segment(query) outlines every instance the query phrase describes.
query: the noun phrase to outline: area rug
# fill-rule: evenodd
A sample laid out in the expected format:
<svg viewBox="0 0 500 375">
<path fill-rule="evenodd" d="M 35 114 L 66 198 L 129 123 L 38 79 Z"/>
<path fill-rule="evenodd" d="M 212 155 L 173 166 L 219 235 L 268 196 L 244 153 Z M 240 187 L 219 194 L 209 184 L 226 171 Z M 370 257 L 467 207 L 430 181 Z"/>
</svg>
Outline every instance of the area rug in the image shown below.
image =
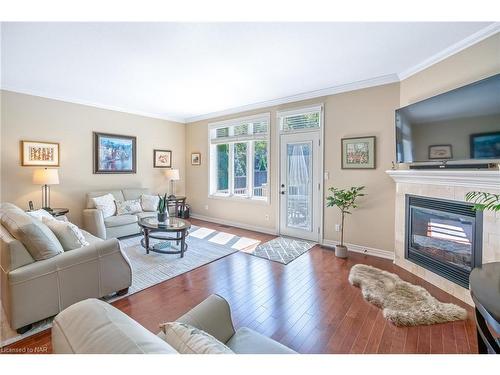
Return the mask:
<svg viewBox="0 0 500 375">
<path fill-rule="evenodd" d="M 371 266 L 361 264 L 357 264 L 351 268 L 349 276 L 349 281 L 352 285 L 360 287 L 364 298 L 375 305 L 383 309 L 383 316 L 388 320 L 397 326 L 406 326 L 429 325 L 467 319 L 467 314 L 466 310 L 452 303 L 442 303 L 432 296 L 427 290 L 422 287 L 414 285 L 401 279 L 395 274 L 375 268 Z"/>
<path fill-rule="evenodd" d="M 227 233 L 214 230 L 208 228 L 192 226 L 190 233 L 186 240 L 189 249 L 181 259 L 179 255 L 170 255 L 154 253 L 146 254 L 145 250 L 140 244 L 141 236 L 137 236 L 120 240 L 123 249 L 131 263 L 133 274 L 132 284 L 125 296 L 105 298 L 107 302 L 112 302 L 192 270 L 238 251 L 242 251 L 257 240 L 244 237 L 240 237 Z M 52 318 L 33 324 L 33 328 L 21 336 L 9 327 L 3 309 L 1 313 L 0 338 L 0 347 L 13 343 L 47 329 L 52 326 Z"/>
<path fill-rule="evenodd" d="M 294 260 L 298 257 L 306 252 L 316 244 L 313 242 L 302 240 L 286 237 L 278 237 L 254 247 L 251 251 L 244 251 L 250 254 L 262 258 L 281 263 L 286 265 Z"/>
</svg>

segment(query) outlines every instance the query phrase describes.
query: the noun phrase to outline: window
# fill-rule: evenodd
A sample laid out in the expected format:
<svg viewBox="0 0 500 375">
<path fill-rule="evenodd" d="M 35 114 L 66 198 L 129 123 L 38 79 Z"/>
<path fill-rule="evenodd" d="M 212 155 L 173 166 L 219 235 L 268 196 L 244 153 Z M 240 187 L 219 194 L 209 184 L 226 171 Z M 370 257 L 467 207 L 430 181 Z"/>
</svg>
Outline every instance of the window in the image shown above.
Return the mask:
<svg viewBox="0 0 500 375">
<path fill-rule="evenodd" d="M 251 199 L 267 201 L 269 196 L 268 182 L 269 178 L 269 125 L 270 117 L 268 113 L 254 116 L 211 124 L 209 131 L 210 153 L 210 195 L 219 197 Z"/>
<path fill-rule="evenodd" d="M 278 115 L 280 126 L 281 132 L 292 132 L 312 130 L 317 130 L 321 125 L 321 116 L 322 106 L 314 106 L 316 107 L 304 108 L 295 110 L 280 112 Z"/>
</svg>

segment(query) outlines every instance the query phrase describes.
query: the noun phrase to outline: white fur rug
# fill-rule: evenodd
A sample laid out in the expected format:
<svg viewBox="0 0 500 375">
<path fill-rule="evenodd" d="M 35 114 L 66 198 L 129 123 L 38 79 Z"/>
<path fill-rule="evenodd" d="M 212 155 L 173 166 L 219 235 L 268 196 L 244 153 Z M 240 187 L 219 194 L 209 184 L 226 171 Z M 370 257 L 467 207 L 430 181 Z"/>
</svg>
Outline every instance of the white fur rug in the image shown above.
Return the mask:
<svg viewBox="0 0 500 375">
<path fill-rule="evenodd" d="M 360 287 L 364 298 L 375 305 L 383 309 L 383 316 L 397 326 L 405 326 L 428 325 L 466 319 L 467 315 L 466 310 L 452 303 L 442 303 L 435 298 L 425 289 L 402 280 L 395 274 L 384 271 L 371 266 L 361 264 L 357 264 L 351 268 L 349 276 L 349 281 L 352 285 Z"/>
</svg>

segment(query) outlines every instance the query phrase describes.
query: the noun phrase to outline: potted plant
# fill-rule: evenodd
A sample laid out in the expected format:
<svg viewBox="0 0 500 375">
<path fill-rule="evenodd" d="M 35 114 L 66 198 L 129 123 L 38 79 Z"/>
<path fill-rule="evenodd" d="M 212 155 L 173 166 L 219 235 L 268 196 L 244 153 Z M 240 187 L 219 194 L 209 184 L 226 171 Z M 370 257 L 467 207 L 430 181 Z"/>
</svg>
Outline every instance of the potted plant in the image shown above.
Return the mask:
<svg viewBox="0 0 500 375">
<path fill-rule="evenodd" d="M 162 197 L 159 195 L 159 200 L 158 207 L 157 212 L 158 210 L 157 218 L 159 222 L 165 222 L 168 217 L 169 217 L 168 208 L 168 199 L 166 194 Z"/>
<path fill-rule="evenodd" d="M 341 189 L 332 187 L 328 189 L 331 193 L 327 198 L 327 207 L 338 207 L 341 213 L 341 222 L 340 231 L 341 233 L 340 244 L 335 246 L 335 256 L 342 258 L 347 258 L 347 248 L 344 244 L 344 230 L 345 214 L 351 214 L 350 209 L 357 208 L 356 199 L 365 195 L 361 191 L 366 187 L 362 186 L 358 187 L 351 187 L 348 189 Z"/>
<path fill-rule="evenodd" d="M 500 211 L 500 194 L 496 194 L 476 191 L 472 191 L 467 193 L 465 197 L 466 201 L 474 203 L 473 209 L 479 211 L 489 210 L 494 211 Z"/>
</svg>

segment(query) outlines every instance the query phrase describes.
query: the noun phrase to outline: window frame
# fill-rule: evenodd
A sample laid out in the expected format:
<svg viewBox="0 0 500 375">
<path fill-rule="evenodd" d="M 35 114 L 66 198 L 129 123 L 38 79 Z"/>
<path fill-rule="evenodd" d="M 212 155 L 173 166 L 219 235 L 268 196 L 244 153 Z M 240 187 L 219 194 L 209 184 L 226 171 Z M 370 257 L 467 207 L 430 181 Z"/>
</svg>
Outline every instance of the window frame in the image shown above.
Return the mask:
<svg viewBox="0 0 500 375">
<path fill-rule="evenodd" d="M 270 204 L 271 189 L 270 188 L 270 167 L 271 163 L 270 158 L 271 154 L 270 150 L 271 146 L 270 131 L 271 133 L 271 114 L 268 112 L 245 117 L 241 117 L 223 121 L 208 124 L 208 156 L 209 160 L 208 187 L 208 198 L 215 199 L 234 200 Z M 265 196 L 254 196 L 254 170 L 255 141 L 265 141 L 267 144 L 267 188 Z M 246 154 L 247 160 L 247 195 L 234 194 L 234 188 L 235 177 L 234 172 L 234 143 L 247 143 L 247 150 Z M 229 178 L 228 187 L 229 193 L 222 193 L 217 190 L 217 157 L 216 148 L 217 144 L 229 144 L 229 155 L 228 174 Z M 249 134 L 236 136 L 233 135 L 233 130 L 236 126 L 255 121 L 267 122 L 267 133 L 254 133 L 251 126 L 249 130 Z M 229 137 L 215 138 L 216 129 L 229 127 Z"/>
<path fill-rule="evenodd" d="M 318 104 L 309 106 L 280 111 L 276 115 L 280 134 L 286 134 L 306 132 L 318 131 L 322 132 L 323 124 L 323 104 Z M 319 112 L 319 118 L 318 127 L 305 128 L 301 129 L 290 129 L 288 130 L 284 129 L 284 124 L 283 122 L 285 118 L 295 115 L 304 115 L 310 113 L 314 113 Z"/>
</svg>

